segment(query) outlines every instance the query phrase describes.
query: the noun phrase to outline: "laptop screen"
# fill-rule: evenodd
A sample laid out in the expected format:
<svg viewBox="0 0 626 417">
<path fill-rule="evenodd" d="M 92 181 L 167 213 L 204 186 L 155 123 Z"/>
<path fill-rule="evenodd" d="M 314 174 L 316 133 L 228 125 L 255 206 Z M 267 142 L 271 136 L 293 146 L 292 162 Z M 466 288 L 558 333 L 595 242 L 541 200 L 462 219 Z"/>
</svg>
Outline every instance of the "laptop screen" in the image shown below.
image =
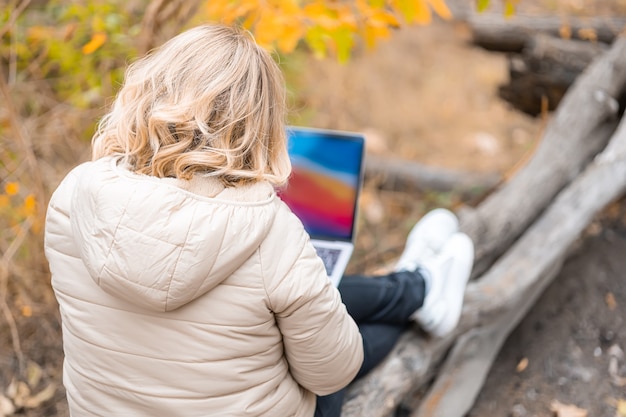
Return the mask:
<svg viewBox="0 0 626 417">
<path fill-rule="evenodd" d="M 288 127 L 288 146 L 293 169 L 288 185 L 278 194 L 299 218 L 312 238 L 342 240 L 351 241 L 354 234 L 357 202 L 361 184 L 364 146 L 364 138 L 361 134 L 295 127 Z"/>
</svg>

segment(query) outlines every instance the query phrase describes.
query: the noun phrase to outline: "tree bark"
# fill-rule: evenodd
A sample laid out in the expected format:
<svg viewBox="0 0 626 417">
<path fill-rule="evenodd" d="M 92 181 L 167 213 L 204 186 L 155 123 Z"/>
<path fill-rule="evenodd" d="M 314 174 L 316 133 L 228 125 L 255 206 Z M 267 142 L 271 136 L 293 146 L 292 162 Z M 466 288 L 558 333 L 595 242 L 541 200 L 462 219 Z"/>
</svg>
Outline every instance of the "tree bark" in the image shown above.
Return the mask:
<svg viewBox="0 0 626 417">
<path fill-rule="evenodd" d="M 626 17 L 574 17 L 564 18 L 552 16 L 532 16 L 516 15 L 506 19 L 502 14 L 481 14 L 473 13 L 468 15 L 464 19 L 471 28 L 473 43 L 489 50 L 505 52 L 521 52 L 526 45 L 529 39 L 539 33 L 548 34 L 552 36 L 583 40 L 590 40 L 610 44 L 623 30 L 626 26 Z"/>
<path fill-rule="evenodd" d="M 175 35 L 189 20 L 195 13 L 201 4 L 201 0 L 152 0 L 147 7 L 142 21 L 141 30 L 139 35 L 139 53 L 143 54 L 160 45 Z"/>
<path fill-rule="evenodd" d="M 533 116 L 540 115 L 544 110 L 552 111 L 558 106 L 565 93 L 591 61 L 607 49 L 604 44 L 562 39 L 543 34 L 539 34 L 529 39 L 521 54 L 512 54 L 508 55 L 509 69 L 509 82 L 500 86 L 498 92 L 500 97 L 512 104 L 518 109 Z"/>
<path fill-rule="evenodd" d="M 505 184 L 476 208 L 461 213 L 461 228 L 471 236 L 476 246 L 476 273 L 481 274 L 533 223 L 559 192 L 572 182 L 597 153 L 605 147 L 616 123 L 610 119 L 618 112 L 616 97 L 623 91 L 626 83 L 626 38 L 619 38 L 609 50 L 590 65 L 568 92 L 548 125 L 541 144 L 533 158 L 511 181 Z M 347 417 L 390 416 L 404 398 L 422 388 L 447 350 L 460 335 L 469 329 L 494 323 L 489 311 L 508 311 L 505 304 L 498 304 L 499 300 L 519 300 L 528 294 L 513 292 L 507 285 L 511 283 L 513 274 L 494 267 L 485 278 L 468 286 L 466 307 L 461 326 L 451 335 L 442 339 L 428 339 L 416 331 L 407 332 L 381 365 L 349 388 L 342 416 Z M 582 200 L 598 198 L 597 194 L 585 193 L 558 200 L 572 209 L 580 205 Z M 551 230 L 546 223 L 562 213 L 555 212 L 539 221 L 535 230 Z M 542 252 L 555 242 L 540 239 L 532 250 Z M 478 301 L 485 302 L 485 307 L 477 314 L 472 313 L 471 307 L 476 305 Z M 520 262 L 515 276 L 527 274 L 526 263 Z M 550 264 L 542 266 L 545 272 L 555 262 L 554 258 Z M 527 280 L 528 288 L 536 288 Z M 478 297 L 484 293 L 484 300 Z"/>
<path fill-rule="evenodd" d="M 474 276 L 480 275 L 511 245 L 563 187 L 579 174 L 592 157 L 604 148 L 616 123 L 615 116 L 619 109 L 617 99 L 626 87 L 626 37 L 620 37 L 614 44 L 611 49 L 589 66 L 568 91 L 549 123 L 533 158 L 507 183 L 483 201 L 477 210 L 469 211 L 461 218 L 462 228 L 474 239 L 477 261 L 474 268 Z"/>
<path fill-rule="evenodd" d="M 395 190 L 406 189 L 431 190 L 441 192 L 454 192 L 468 196 L 485 193 L 500 183 L 502 179 L 499 174 L 484 174 L 472 173 L 427 166 L 419 163 L 393 158 L 385 158 L 368 155 L 365 161 L 365 173 L 366 179 L 374 180 L 380 188 Z"/>
<path fill-rule="evenodd" d="M 623 117 L 619 127 L 605 151 L 598 155 L 582 174 L 564 189 L 541 217 L 506 254 L 479 282 L 468 289 L 461 328 L 471 328 L 459 339 L 438 376 L 436 382 L 419 409 L 412 417 L 462 417 L 469 411 L 475 400 L 502 344 L 557 274 L 570 248 L 598 212 L 622 195 L 626 189 L 626 117 Z M 490 323 L 485 326 L 476 326 L 483 322 Z"/>
</svg>

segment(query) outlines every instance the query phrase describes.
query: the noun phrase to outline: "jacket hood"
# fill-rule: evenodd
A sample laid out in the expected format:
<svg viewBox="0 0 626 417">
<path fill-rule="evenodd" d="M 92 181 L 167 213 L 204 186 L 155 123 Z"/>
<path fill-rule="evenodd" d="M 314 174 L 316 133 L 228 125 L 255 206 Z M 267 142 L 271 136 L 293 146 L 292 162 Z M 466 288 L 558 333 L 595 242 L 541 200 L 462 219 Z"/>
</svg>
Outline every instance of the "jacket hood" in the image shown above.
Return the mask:
<svg viewBox="0 0 626 417">
<path fill-rule="evenodd" d="M 84 263 L 94 281 L 107 293 L 148 309 L 158 311 L 171 311 L 188 303 L 212 289 L 229 276 L 254 253 L 269 232 L 277 209 L 276 196 L 272 186 L 266 182 L 226 189 L 214 178 L 196 176 L 190 181 L 167 179 L 135 174 L 119 166 L 116 159 L 104 158 L 87 164 L 80 174 L 72 201 L 70 216 L 73 233 Z"/>
</svg>

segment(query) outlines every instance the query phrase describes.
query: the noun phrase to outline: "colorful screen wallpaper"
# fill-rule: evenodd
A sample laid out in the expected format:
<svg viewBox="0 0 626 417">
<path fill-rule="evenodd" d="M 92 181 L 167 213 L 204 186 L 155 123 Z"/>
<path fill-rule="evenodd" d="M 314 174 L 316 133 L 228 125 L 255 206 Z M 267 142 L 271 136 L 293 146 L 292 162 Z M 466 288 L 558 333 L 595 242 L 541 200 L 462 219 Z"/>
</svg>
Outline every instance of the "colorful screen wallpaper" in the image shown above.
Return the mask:
<svg viewBox="0 0 626 417">
<path fill-rule="evenodd" d="M 289 152 L 293 167 L 293 171 L 287 186 L 279 192 L 280 196 L 303 223 L 308 233 L 313 237 L 330 237 L 343 240 L 350 240 L 353 234 L 357 197 L 359 192 L 364 141 L 362 135 L 310 130 L 302 128 L 289 128 Z"/>
</svg>

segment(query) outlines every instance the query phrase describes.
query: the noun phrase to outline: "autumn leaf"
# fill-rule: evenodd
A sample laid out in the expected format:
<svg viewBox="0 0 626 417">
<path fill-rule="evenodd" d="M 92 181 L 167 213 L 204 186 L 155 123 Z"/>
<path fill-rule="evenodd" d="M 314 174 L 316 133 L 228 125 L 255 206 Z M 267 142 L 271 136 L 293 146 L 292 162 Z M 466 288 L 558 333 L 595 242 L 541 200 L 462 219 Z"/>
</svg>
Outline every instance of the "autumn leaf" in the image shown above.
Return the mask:
<svg viewBox="0 0 626 417">
<path fill-rule="evenodd" d="M 556 417 L 588 417 L 588 411 L 584 409 L 579 408 L 573 405 L 564 404 L 558 401 L 559 400 L 554 400 L 551 404 L 550 408 Z"/>
<path fill-rule="evenodd" d="M 559 28 L 559 35 L 564 39 L 571 39 L 572 35 L 572 30 L 570 25 L 566 23 Z"/>
<path fill-rule="evenodd" d="M 93 35 L 90 41 L 82 47 L 82 53 L 86 55 L 92 54 L 102 46 L 106 42 L 107 38 L 106 33 L 102 32 L 97 32 L 93 34 Z"/>
<path fill-rule="evenodd" d="M 277 42 L 278 49 L 285 53 L 292 52 L 296 47 L 299 41 L 303 37 L 304 31 L 302 25 L 294 24 L 285 24 L 282 33 Z"/>
<path fill-rule="evenodd" d="M 327 51 L 326 43 L 324 41 L 324 36 L 326 32 L 320 27 L 312 27 L 306 32 L 305 39 L 308 45 L 311 49 L 315 57 L 319 59 L 326 57 Z"/>
<path fill-rule="evenodd" d="M 238 1 L 222 0 L 209 0 L 204 3 L 209 21 L 231 24 L 238 23 L 253 33 L 257 43 L 266 48 L 275 47 L 285 54 L 294 51 L 301 39 L 305 41 L 316 57 L 325 57 L 328 50 L 332 50 L 340 61 L 348 60 L 358 38 L 362 38 L 367 47 L 373 47 L 379 39 L 385 39 L 390 37 L 392 29 L 400 26 L 400 21 L 407 24 L 431 24 L 433 13 L 443 19 L 451 19 L 453 16 L 445 0 L 357 0 L 353 2 L 340 2 L 333 0 L 243 0 Z M 485 9 L 491 0 L 476 0 L 479 10 Z M 520 0 L 504 0 L 512 8 Z"/>
<path fill-rule="evenodd" d="M 598 35 L 597 37 L 597 32 L 592 28 L 582 28 L 578 30 L 578 35 L 582 40 L 597 41 Z"/>
<path fill-rule="evenodd" d="M 361 35 L 365 41 L 366 46 L 369 48 L 373 48 L 376 44 L 378 39 L 387 39 L 390 37 L 391 33 L 387 25 L 380 25 L 373 21 L 369 20 L 365 22 L 363 27 L 361 31 Z"/>
<path fill-rule="evenodd" d="M 426 0 L 396 0 L 397 7 L 401 14 L 407 22 L 412 23 L 425 24 L 429 24 L 432 19 L 431 13 Z"/>
<path fill-rule="evenodd" d="M 444 19 L 448 20 L 453 18 L 452 14 L 450 10 L 444 1 L 445 0 L 428 0 L 429 3 L 432 8 L 437 15 L 443 19 Z"/>
<path fill-rule="evenodd" d="M 412 22 L 425 25 L 431 23 L 432 19 L 432 15 L 430 9 L 425 1 L 415 1 L 415 13 Z"/>
<path fill-rule="evenodd" d="M 35 41 L 41 41 L 51 37 L 54 34 L 50 27 L 37 26 L 33 26 L 28 29 L 27 34 L 28 39 Z"/>
<path fill-rule="evenodd" d="M 483 12 L 488 8 L 490 1 L 488 0 L 477 0 L 476 6 L 478 12 Z"/>
<path fill-rule="evenodd" d="M 27 317 L 32 317 L 32 307 L 26 305 L 21 308 L 21 310 L 22 316 Z"/>
<path fill-rule="evenodd" d="M 617 307 L 617 303 L 614 294 L 610 292 L 608 292 L 605 297 L 605 301 L 609 310 L 613 311 Z"/>
<path fill-rule="evenodd" d="M 35 196 L 31 194 L 29 194 L 24 200 L 23 206 L 27 214 L 28 215 L 32 215 L 36 214 L 37 203 L 36 200 Z"/>
<path fill-rule="evenodd" d="M 332 32 L 331 37 L 336 47 L 336 51 L 339 62 L 343 63 L 347 62 L 350 56 L 350 51 L 353 44 L 353 40 L 352 33 L 349 29 L 345 28 L 341 28 L 337 30 Z"/>
<path fill-rule="evenodd" d="M 19 184 L 14 182 L 8 182 L 5 186 L 5 193 L 10 196 L 15 195 L 19 192 Z"/>
</svg>

